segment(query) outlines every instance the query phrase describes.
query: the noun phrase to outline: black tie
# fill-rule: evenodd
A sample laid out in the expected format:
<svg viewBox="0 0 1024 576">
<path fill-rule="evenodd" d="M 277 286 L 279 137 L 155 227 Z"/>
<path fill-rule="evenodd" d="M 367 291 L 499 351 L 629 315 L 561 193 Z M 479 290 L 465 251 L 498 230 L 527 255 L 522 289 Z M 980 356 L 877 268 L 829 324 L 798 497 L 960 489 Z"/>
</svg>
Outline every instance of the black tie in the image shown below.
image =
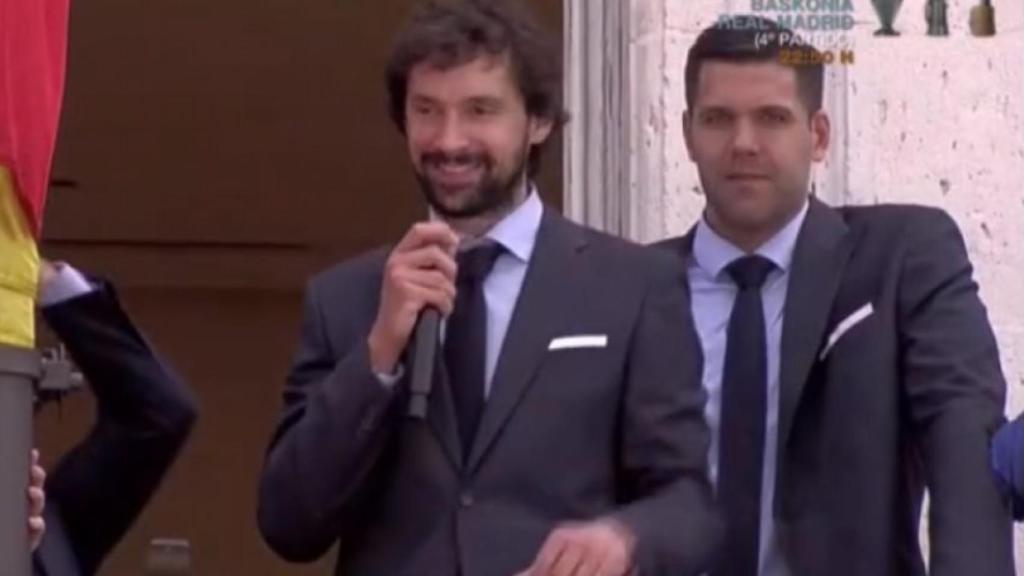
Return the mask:
<svg viewBox="0 0 1024 576">
<path fill-rule="evenodd" d="M 714 576 L 756 576 L 758 572 L 762 474 L 767 400 L 767 345 L 761 289 L 768 275 L 775 267 L 771 260 L 755 255 L 738 258 L 725 269 L 739 288 L 729 320 L 722 384 L 718 479 L 718 496 L 727 521 L 726 540 L 722 564 Z"/>
<path fill-rule="evenodd" d="M 489 242 L 461 252 L 457 256 L 458 272 L 456 282 L 456 295 L 453 313 L 448 317 L 445 330 L 444 359 L 450 383 L 463 451 L 467 457 L 479 423 L 484 403 L 485 379 L 487 309 L 483 289 L 483 282 L 503 249 L 500 244 Z"/>
</svg>

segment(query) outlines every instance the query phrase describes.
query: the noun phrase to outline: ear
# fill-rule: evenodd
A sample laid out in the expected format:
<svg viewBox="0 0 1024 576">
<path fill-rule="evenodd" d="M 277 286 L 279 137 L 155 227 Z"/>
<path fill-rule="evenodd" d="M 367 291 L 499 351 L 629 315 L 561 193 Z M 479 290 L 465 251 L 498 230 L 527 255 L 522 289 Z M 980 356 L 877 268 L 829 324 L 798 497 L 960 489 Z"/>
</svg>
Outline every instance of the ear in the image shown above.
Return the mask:
<svg viewBox="0 0 1024 576">
<path fill-rule="evenodd" d="M 827 113 L 823 110 L 819 110 L 810 118 L 810 127 L 812 135 L 812 160 L 815 162 L 821 162 L 826 158 L 831 138 L 831 123 Z"/>
<path fill-rule="evenodd" d="M 549 118 L 530 116 L 529 121 L 529 144 L 532 146 L 543 144 L 550 135 L 553 129 L 554 121 Z"/>
<path fill-rule="evenodd" d="M 690 110 L 686 110 L 683 114 L 682 119 L 682 125 L 684 140 L 688 155 L 691 161 L 694 161 L 692 126 L 693 120 Z"/>
</svg>

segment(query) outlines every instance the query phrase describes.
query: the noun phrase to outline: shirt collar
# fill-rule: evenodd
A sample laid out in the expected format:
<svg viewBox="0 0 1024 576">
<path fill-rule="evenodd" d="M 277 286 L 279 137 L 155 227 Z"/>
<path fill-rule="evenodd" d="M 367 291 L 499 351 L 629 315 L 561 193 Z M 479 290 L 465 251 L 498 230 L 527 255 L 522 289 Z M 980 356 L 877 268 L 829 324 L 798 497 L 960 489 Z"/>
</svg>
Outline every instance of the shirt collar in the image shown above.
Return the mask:
<svg viewBox="0 0 1024 576">
<path fill-rule="evenodd" d="M 722 237 L 707 224 L 706 220 L 703 216 L 697 224 L 693 248 L 693 254 L 696 264 L 714 278 L 718 278 L 726 266 L 738 258 L 746 255 L 745 252 Z M 805 201 L 801 209 L 782 229 L 756 249 L 755 253 L 769 259 L 783 272 L 787 272 L 792 262 L 793 253 L 799 233 L 808 210 L 809 202 Z"/>
<path fill-rule="evenodd" d="M 535 187 L 531 186 L 528 196 L 524 201 L 490 229 L 485 236 L 499 243 L 512 255 L 524 263 L 530 260 L 543 215 L 543 206 Z"/>
</svg>

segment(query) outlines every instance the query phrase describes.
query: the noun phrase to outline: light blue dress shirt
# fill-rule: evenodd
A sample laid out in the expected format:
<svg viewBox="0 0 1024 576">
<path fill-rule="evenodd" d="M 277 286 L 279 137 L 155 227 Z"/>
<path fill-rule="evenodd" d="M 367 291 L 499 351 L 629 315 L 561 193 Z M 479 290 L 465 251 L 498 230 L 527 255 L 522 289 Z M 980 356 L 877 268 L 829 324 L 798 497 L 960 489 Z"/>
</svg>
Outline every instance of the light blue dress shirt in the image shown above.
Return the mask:
<svg viewBox="0 0 1024 576">
<path fill-rule="evenodd" d="M 729 319 L 738 289 L 724 269 L 733 261 L 747 254 L 717 234 L 702 218 L 696 228 L 692 256 L 688 269 L 693 315 L 703 348 L 704 357 L 703 384 L 708 396 L 705 415 L 712 434 L 709 455 L 709 472 L 712 483 L 717 484 L 723 372 Z M 772 513 L 772 504 L 775 488 L 779 405 L 780 355 L 784 305 L 787 292 L 791 261 L 800 228 L 805 218 L 808 206 L 805 202 L 803 209 L 779 232 L 754 252 L 773 261 L 777 268 L 771 272 L 762 288 L 767 344 L 767 407 L 762 485 L 759 570 L 760 576 L 789 576 L 790 572 L 778 547 Z"/>
<path fill-rule="evenodd" d="M 485 396 L 489 395 L 495 370 L 516 303 L 518 299 L 534 248 L 543 213 L 543 205 L 535 191 L 531 191 L 526 200 L 489 230 L 484 236 L 504 246 L 505 250 L 498 258 L 483 284 L 487 313 L 487 331 L 485 369 Z"/>
<path fill-rule="evenodd" d="M 55 305 L 92 292 L 96 289 L 78 270 L 69 265 L 62 263 L 55 263 L 56 275 L 48 282 L 41 285 L 38 300 L 38 304 L 43 307 Z"/>
</svg>

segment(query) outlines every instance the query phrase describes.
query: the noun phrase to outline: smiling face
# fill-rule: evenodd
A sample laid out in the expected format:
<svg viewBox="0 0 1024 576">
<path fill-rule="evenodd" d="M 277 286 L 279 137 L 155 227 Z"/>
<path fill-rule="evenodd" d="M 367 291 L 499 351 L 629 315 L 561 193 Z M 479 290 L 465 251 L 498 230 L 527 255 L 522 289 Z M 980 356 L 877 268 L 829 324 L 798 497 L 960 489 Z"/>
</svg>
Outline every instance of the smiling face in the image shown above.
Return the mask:
<svg viewBox="0 0 1024 576">
<path fill-rule="evenodd" d="M 710 60 L 701 64 L 693 104 L 684 116 L 684 134 L 690 158 L 696 164 L 707 199 L 706 217 L 712 228 L 741 248 L 752 251 L 786 225 L 801 209 L 808 193 L 811 165 L 825 159 L 830 135 L 830 122 L 824 110 L 810 114 L 800 98 L 796 70 L 773 61 L 732 62 Z"/>
<path fill-rule="evenodd" d="M 476 218 L 497 219 L 525 198 L 527 163 L 530 147 L 544 142 L 552 130 L 552 122 L 529 115 L 507 57 L 483 54 L 465 63 L 442 69 L 426 61 L 412 67 L 409 76 L 405 112 L 407 146 L 413 167 L 427 201 L 437 213 L 449 220 Z"/>
</svg>

